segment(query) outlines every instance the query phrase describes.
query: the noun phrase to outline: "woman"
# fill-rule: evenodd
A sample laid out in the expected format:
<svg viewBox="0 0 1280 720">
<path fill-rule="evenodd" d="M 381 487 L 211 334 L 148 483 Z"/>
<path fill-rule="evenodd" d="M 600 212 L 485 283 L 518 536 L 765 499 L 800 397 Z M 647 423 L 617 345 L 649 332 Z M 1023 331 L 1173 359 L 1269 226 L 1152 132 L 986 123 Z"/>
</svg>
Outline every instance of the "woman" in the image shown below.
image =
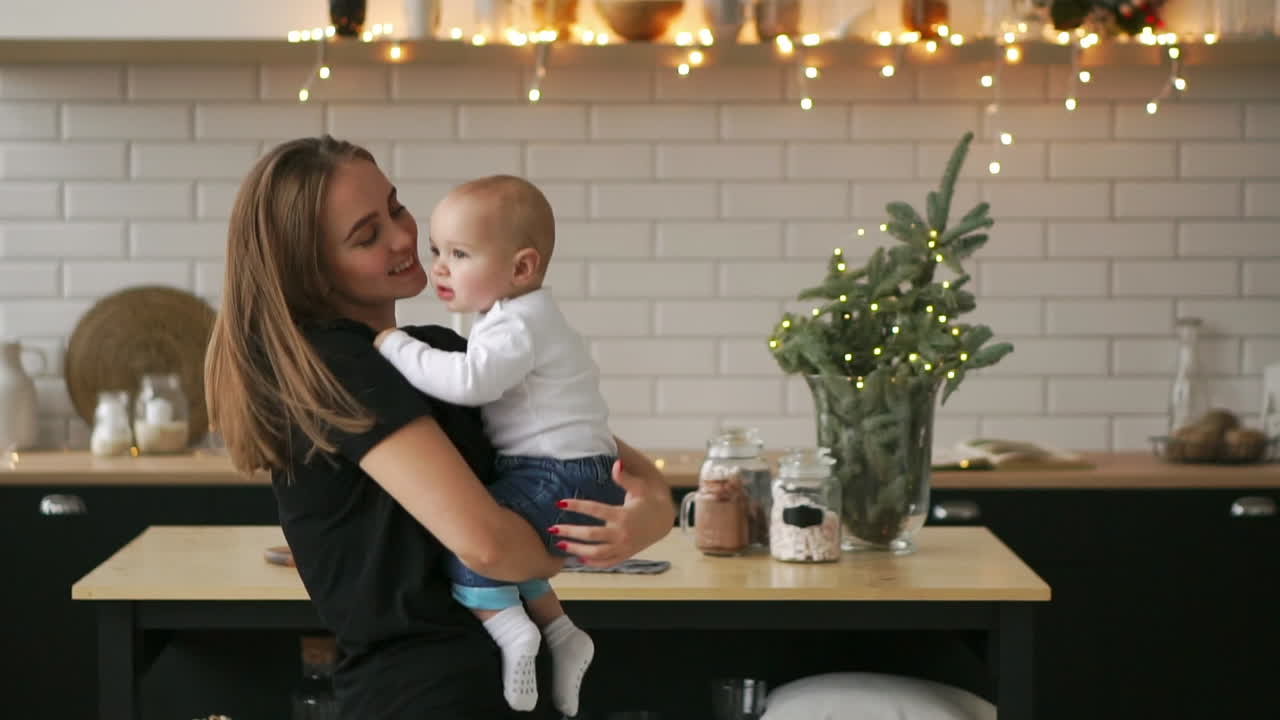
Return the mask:
<svg viewBox="0 0 1280 720">
<path fill-rule="evenodd" d="M 238 470 L 270 469 L 283 529 L 303 581 L 322 621 L 336 636 L 343 655 L 335 679 L 345 718 L 490 719 L 512 716 L 502 694 L 498 649 L 472 614 L 452 600 L 443 564 L 449 551 L 484 575 L 513 582 L 552 576 L 561 568 L 525 521 L 497 505 L 483 487 L 491 475 L 493 453 L 476 410 L 449 405 L 416 392 L 372 346 L 376 332 L 395 325 L 395 300 L 419 295 L 428 282 L 417 255 L 417 224 L 367 150 L 327 137 L 294 140 L 274 148 L 257 163 L 240 188 L 230 220 L 224 289 L 206 362 L 206 390 L 211 420 L 219 428 Z M 568 549 L 593 566 L 613 565 L 664 536 L 675 514 L 661 473 L 639 453 L 620 442 L 615 478 L 628 492 L 621 508 L 567 499 L 564 508 L 601 519 L 602 527 L 564 527 Z M 441 327 L 411 328 L 411 334 L 446 349 L 461 350 L 466 341 Z"/>
</svg>

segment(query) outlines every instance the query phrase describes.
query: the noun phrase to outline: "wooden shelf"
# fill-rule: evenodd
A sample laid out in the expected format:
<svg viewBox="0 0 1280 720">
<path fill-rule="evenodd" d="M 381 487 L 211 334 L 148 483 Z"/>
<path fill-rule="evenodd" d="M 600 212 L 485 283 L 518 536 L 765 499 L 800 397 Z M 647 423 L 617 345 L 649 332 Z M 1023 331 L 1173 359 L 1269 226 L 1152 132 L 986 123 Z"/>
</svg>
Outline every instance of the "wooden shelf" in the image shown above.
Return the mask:
<svg viewBox="0 0 1280 720">
<path fill-rule="evenodd" d="M 0 39 L 0 63 L 66 63 L 193 64 L 258 63 L 309 64 L 316 60 L 315 44 L 260 40 L 116 40 Z M 958 47 L 943 45 L 930 55 L 919 44 L 901 49 L 859 41 L 846 41 L 802 49 L 814 62 L 826 65 L 878 66 L 900 60 L 896 53 L 903 52 L 908 65 L 960 64 L 992 61 L 997 50 L 992 40 L 975 40 Z M 547 58 L 548 66 L 606 66 L 610 68 L 673 67 L 684 60 L 690 48 L 640 43 L 599 46 L 565 44 L 553 46 Z M 498 43 L 479 47 L 456 41 L 420 40 L 400 42 L 405 57 L 398 64 L 413 64 L 527 66 L 533 61 L 536 46 L 515 47 Z M 1280 38 L 1271 37 L 1224 40 L 1214 45 L 1192 44 L 1181 45 L 1183 65 L 1247 66 L 1280 64 Z M 1166 48 L 1110 40 L 1082 52 L 1082 66 L 1123 65 L 1159 66 L 1167 62 Z M 707 65 L 767 65 L 781 62 L 773 44 L 718 44 L 704 49 Z M 369 43 L 345 40 L 328 44 L 325 59 L 333 64 L 387 63 L 388 41 Z M 1023 42 L 1024 64 L 1064 64 L 1070 61 L 1068 48 L 1045 42 Z"/>
</svg>

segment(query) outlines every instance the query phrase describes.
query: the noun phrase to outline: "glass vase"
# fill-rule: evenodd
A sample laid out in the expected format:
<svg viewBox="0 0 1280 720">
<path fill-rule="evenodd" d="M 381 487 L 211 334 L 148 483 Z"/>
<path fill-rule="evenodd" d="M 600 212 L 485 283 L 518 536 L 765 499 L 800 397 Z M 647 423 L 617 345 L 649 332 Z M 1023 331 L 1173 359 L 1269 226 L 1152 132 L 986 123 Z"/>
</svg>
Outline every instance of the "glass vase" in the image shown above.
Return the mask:
<svg viewBox="0 0 1280 720">
<path fill-rule="evenodd" d="M 843 549 L 885 551 L 902 554 L 914 552 L 913 537 L 925 523 L 929 500 L 932 438 L 935 402 L 941 382 L 929 376 L 888 377 L 865 383 L 859 378 L 835 375 L 805 376 L 814 400 L 818 446 L 828 448 L 835 462 L 834 471 L 842 486 Z"/>
</svg>

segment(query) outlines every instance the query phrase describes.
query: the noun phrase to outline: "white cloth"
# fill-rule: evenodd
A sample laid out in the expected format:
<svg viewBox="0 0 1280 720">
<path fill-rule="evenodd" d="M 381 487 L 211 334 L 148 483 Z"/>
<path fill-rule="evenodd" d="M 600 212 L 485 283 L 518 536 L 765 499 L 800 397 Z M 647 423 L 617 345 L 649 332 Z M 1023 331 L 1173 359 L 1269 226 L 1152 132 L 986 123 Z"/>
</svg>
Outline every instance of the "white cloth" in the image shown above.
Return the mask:
<svg viewBox="0 0 1280 720">
<path fill-rule="evenodd" d="M 437 350 L 397 330 L 386 336 L 379 350 L 418 390 L 444 401 L 465 406 L 481 406 L 487 433 L 499 453 L 568 459 L 618 452 L 608 427 L 608 408 L 599 390 L 599 372 L 582 337 L 572 329 L 546 287 L 512 299 L 499 301 L 471 327 L 466 353 Z"/>
<path fill-rule="evenodd" d="M 764 720 L 997 720 L 996 707 L 986 700 L 964 689 L 918 678 L 873 673 L 843 672 L 804 677 L 780 686 L 768 695 Z"/>
</svg>

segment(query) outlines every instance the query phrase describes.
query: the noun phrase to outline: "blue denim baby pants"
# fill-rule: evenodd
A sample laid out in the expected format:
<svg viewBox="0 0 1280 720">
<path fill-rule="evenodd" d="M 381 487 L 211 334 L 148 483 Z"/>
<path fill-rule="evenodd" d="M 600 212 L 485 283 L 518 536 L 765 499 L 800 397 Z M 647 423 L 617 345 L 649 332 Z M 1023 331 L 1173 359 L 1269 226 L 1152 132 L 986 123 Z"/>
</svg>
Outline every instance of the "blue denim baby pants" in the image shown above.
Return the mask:
<svg viewBox="0 0 1280 720">
<path fill-rule="evenodd" d="M 562 499 L 584 499 L 615 505 L 621 505 L 626 492 L 612 480 L 612 467 L 617 457 L 610 455 L 601 455 L 565 460 L 541 457 L 499 455 L 494 463 L 498 479 L 487 488 L 499 505 L 510 509 L 529 522 L 553 554 L 563 556 L 567 554 L 555 547 L 556 537 L 547 532 L 548 527 L 558 524 L 601 525 L 601 521 L 592 517 L 559 509 L 555 504 Z M 449 575 L 454 582 L 453 595 L 460 604 L 473 609 L 499 610 L 519 604 L 521 596 L 530 601 L 551 589 L 546 580 L 536 579 L 515 585 L 485 577 L 469 569 L 455 557 L 451 557 L 448 566 Z"/>
</svg>

